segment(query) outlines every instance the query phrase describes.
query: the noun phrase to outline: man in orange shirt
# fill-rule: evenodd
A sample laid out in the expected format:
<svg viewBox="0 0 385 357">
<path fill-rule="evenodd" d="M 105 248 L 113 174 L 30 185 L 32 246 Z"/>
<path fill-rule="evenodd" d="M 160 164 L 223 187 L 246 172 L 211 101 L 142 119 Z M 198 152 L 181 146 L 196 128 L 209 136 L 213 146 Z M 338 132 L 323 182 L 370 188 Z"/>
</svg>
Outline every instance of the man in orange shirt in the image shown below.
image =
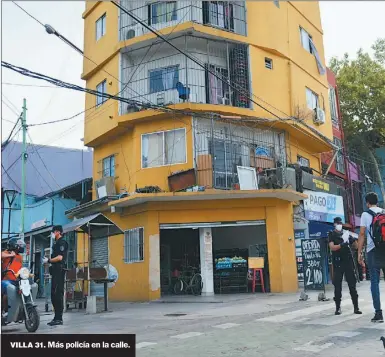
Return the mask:
<svg viewBox="0 0 385 357">
<path fill-rule="evenodd" d="M 22 267 L 23 262 L 22 253 L 24 253 L 25 244 L 22 240 L 15 238 L 11 238 L 8 242 L 7 249 L 1 252 L 1 268 L 2 272 L 1 289 L 1 293 L 3 297 L 2 305 L 5 313 L 8 311 L 7 290 L 8 285 L 14 284 L 17 278 L 15 275 Z"/>
</svg>

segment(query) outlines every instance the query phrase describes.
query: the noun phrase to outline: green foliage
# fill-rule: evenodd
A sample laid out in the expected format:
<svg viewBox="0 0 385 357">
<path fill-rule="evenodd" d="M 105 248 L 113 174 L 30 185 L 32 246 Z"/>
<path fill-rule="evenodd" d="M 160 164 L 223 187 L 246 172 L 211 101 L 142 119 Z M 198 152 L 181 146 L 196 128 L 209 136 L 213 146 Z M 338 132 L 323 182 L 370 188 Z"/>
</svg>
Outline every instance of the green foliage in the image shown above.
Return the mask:
<svg viewBox="0 0 385 357">
<path fill-rule="evenodd" d="M 357 53 L 356 58 L 353 59 L 346 53 L 342 59 L 334 58 L 330 61 L 330 67 L 337 77 L 337 82 L 344 129 L 348 147 L 352 148 L 365 157 L 365 151 L 372 150 L 385 145 L 385 39 L 378 39 L 372 47 L 374 52 L 373 56 L 365 52 L 361 48 Z"/>
</svg>

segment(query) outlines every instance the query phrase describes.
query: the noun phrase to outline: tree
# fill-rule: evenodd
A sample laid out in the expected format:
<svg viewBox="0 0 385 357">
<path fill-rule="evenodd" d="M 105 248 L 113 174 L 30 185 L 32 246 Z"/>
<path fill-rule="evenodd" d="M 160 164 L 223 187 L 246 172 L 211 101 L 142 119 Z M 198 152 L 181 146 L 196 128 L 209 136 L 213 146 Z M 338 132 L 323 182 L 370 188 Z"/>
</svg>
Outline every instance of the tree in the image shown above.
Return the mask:
<svg viewBox="0 0 385 357">
<path fill-rule="evenodd" d="M 356 155 L 362 158 L 371 164 L 375 175 L 374 179 L 379 184 L 383 200 L 385 200 L 385 191 L 384 182 L 379 169 L 379 160 L 375 154 L 375 149 L 385 146 L 385 38 L 383 39 L 378 39 L 372 47 L 373 52 L 373 56 L 360 49 L 355 59 L 350 58 L 348 54 L 344 55 L 343 59 L 332 58 L 329 66 L 336 75 L 343 125 L 347 146 L 350 152 L 354 151 Z"/>
</svg>

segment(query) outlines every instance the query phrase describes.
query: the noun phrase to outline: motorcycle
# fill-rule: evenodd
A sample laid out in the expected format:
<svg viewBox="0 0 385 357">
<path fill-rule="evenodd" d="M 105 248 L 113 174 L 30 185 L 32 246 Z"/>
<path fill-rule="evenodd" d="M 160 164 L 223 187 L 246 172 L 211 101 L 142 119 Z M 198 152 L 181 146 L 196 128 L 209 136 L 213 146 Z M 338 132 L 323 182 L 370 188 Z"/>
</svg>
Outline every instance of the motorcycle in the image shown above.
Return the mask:
<svg viewBox="0 0 385 357">
<path fill-rule="evenodd" d="M 8 305 L 9 307 L 7 316 L 2 316 L 2 327 L 13 322 L 16 323 L 24 323 L 28 332 L 34 332 L 38 329 L 40 322 L 40 317 L 36 307 L 38 306 L 33 302 L 36 298 L 38 287 L 36 283 L 31 283 L 29 279 L 31 274 L 29 269 L 23 266 L 16 275 L 13 270 L 8 269 L 7 271 L 11 272 L 16 278 L 15 284 L 11 284 L 7 286 L 7 291 Z"/>
</svg>

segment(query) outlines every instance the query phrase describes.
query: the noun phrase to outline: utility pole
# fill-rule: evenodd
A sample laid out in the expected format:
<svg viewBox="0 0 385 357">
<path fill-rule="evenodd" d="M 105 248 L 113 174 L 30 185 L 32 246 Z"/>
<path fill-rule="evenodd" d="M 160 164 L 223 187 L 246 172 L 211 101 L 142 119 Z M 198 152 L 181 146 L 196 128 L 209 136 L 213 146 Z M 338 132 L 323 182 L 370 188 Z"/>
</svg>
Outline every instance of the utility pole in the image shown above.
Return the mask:
<svg viewBox="0 0 385 357">
<path fill-rule="evenodd" d="M 22 170 L 21 197 L 21 221 L 20 240 L 21 238 L 24 242 L 24 236 L 25 208 L 25 194 L 26 172 L 26 167 L 25 169 L 27 157 L 26 142 L 27 129 L 26 118 L 26 113 L 27 109 L 26 104 L 26 100 L 24 97 L 23 102 L 23 112 L 21 117 L 22 135 L 23 140 L 22 157 Z"/>
</svg>

